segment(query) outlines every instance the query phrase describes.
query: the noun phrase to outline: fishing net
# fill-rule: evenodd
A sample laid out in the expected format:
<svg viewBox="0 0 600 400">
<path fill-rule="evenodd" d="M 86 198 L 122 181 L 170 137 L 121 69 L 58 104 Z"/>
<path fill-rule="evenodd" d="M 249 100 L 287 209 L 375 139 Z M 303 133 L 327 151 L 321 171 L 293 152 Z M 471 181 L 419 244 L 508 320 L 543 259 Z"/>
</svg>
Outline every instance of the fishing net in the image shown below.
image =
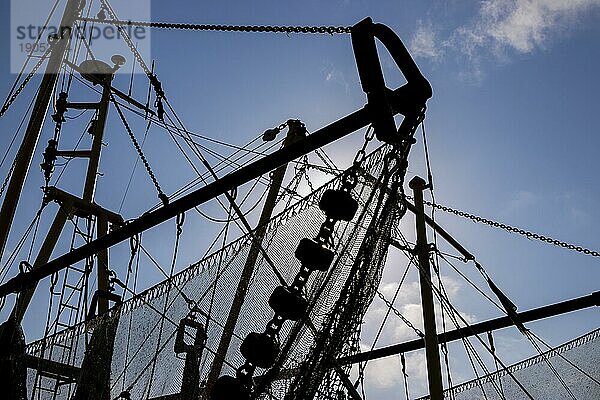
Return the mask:
<svg viewBox="0 0 600 400">
<path fill-rule="evenodd" d="M 534 399 L 555 400 L 562 400 L 572 398 L 551 369 L 550 364 L 556 370 L 576 399 L 600 399 L 600 393 L 600 341 L 600 328 L 546 352 L 508 367 L 509 371 L 503 370 L 461 384 L 445 391 L 444 399 L 471 400 L 486 398 L 490 400 L 508 399 L 520 400 L 529 398 L 510 375 L 508 371 L 519 381 L 531 395 Z M 418 400 L 430 399 L 428 395 Z"/>
<path fill-rule="evenodd" d="M 252 241 L 250 236 L 246 235 L 180 272 L 173 277 L 128 300 L 104 315 L 28 345 L 26 351 L 30 360 L 35 358 L 71 365 L 71 379 L 59 379 L 51 374 L 40 374 L 30 365 L 27 378 L 28 398 L 43 399 L 71 399 L 83 396 L 77 380 L 84 375 L 93 399 L 115 399 L 126 389 L 134 400 L 162 398 L 180 393 L 185 362 L 185 355 L 177 355 L 174 350 L 179 321 L 190 314 L 190 298 L 208 318 L 197 312 L 196 319 L 205 326 L 207 339 L 199 363 L 200 386 L 206 381 Z M 359 290 L 360 296 L 350 305 L 351 294 L 364 284 L 377 287 L 384 252 L 382 242 L 398 216 L 387 218 L 378 224 L 371 222 L 390 212 L 389 187 L 373 179 L 382 175 L 389 147 L 382 147 L 372 153 L 364 161 L 359 172 L 359 181 L 352 193 L 359 203 L 358 218 L 337 224 L 334 235 L 336 255 L 332 269 L 324 273 L 313 273 L 306 287 L 306 294 L 313 306 L 309 316 L 319 336 L 303 325 L 286 322 L 279 336 L 286 356 L 280 360 L 275 374 L 267 380 L 259 376 L 267 372 L 259 368 L 257 382 L 270 383 L 262 388 L 281 398 L 297 377 L 308 377 L 306 370 L 302 370 L 303 362 L 309 358 L 314 362 L 319 346 L 332 346 L 328 356 L 335 357 L 350 348 L 356 329 L 372 296 L 371 291 Z M 315 236 L 325 216 L 317 205 L 325 189 L 340 187 L 342 177 L 337 177 L 273 218 L 267 226 L 263 246 L 286 282 L 291 282 L 301 265 L 294 255 L 295 248 L 302 238 Z M 259 255 L 221 374 L 235 375 L 235 369 L 245 362 L 239 351 L 241 342 L 250 331 L 261 332 L 273 315 L 267 301 L 279 281 L 263 257 Z M 326 364 L 317 363 L 316 374 L 324 378 L 328 374 Z M 347 306 L 357 306 L 350 315 L 341 311 Z M 314 386 L 314 392 L 317 397 L 323 388 Z M 375 262 L 373 269 L 366 268 L 372 258 Z M 363 245 L 366 234 L 370 236 L 368 246 Z M 109 386 L 110 392 L 105 394 L 101 388 Z M 355 274 L 364 267 L 365 274 Z M 337 332 L 328 339 L 327 332 Z"/>
</svg>

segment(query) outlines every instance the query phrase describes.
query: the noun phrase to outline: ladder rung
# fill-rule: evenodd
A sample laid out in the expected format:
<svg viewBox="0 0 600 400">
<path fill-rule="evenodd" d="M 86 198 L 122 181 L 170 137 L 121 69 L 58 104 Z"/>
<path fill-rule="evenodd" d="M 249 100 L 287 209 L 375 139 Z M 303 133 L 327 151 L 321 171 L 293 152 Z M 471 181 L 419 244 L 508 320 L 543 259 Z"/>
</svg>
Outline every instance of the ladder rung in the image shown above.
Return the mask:
<svg viewBox="0 0 600 400">
<path fill-rule="evenodd" d="M 44 371 L 38 371 L 38 374 L 43 377 L 56 380 L 56 385 L 60 386 L 61 385 L 70 384 L 75 382 L 72 378 L 68 378 L 57 374 Z M 51 389 L 45 388 L 44 389 L 49 391 L 53 391 L 55 389 Z"/>
<path fill-rule="evenodd" d="M 48 388 L 41 386 L 36 388 L 38 389 L 37 390 L 49 392 L 54 392 L 55 389 L 53 388 Z"/>
<path fill-rule="evenodd" d="M 63 323 L 59 321 L 56 321 L 56 324 L 61 327 L 66 328 L 71 327 L 71 325 Z"/>
<path fill-rule="evenodd" d="M 71 266 L 67 268 L 70 270 L 72 270 L 82 273 L 82 274 L 85 273 L 85 270 L 82 269 L 77 267 Z"/>
<path fill-rule="evenodd" d="M 61 306 L 67 308 L 75 310 L 78 310 L 78 307 L 70 304 L 68 303 L 64 303 L 62 304 L 61 305 Z"/>
<path fill-rule="evenodd" d="M 73 291 L 77 291 L 81 292 L 82 290 L 82 288 L 77 286 L 75 286 L 68 284 L 64 284 L 65 288 L 72 289 Z"/>
</svg>

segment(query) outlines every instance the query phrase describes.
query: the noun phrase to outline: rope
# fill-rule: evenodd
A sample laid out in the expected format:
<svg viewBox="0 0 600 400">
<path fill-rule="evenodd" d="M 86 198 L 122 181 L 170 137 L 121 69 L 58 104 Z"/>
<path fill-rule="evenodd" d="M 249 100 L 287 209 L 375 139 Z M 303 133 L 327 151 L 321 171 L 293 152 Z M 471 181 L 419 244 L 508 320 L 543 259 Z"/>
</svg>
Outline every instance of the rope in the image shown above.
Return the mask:
<svg viewBox="0 0 600 400">
<path fill-rule="evenodd" d="M 159 331 L 156 350 L 148 383 L 148 396 L 150 396 L 152 384 L 156 367 L 156 361 L 160 352 L 160 343 L 162 338 L 165 320 L 168 307 L 170 291 L 170 287 L 172 284 L 172 280 L 176 263 L 180 241 L 183 230 L 182 230 L 185 218 L 185 214 L 183 213 L 177 215 L 176 222 L 176 236 L 168 280 L 169 282 L 164 305 L 162 313 L 165 317 L 161 318 L 160 328 Z"/>
<path fill-rule="evenodd" d="M 327 34 L 331 35 L 338 34 L 347 34 L 351 33 L 351 27 L 339 26 L 284 26 L 262 25 L 235 25 L 203 24 L 177 23 L 122 20 L 112 19 L 114 20 L 105 20 L 94 18 L 78 18 L 82 21 L 104 24 L 108 24 L 120 27 L 126 26 L 145 27 L 164 29 L 181 30 L 210 31 L 233 32 L 260 33 L 277 33 L 322 34 Z"/>
</svg>

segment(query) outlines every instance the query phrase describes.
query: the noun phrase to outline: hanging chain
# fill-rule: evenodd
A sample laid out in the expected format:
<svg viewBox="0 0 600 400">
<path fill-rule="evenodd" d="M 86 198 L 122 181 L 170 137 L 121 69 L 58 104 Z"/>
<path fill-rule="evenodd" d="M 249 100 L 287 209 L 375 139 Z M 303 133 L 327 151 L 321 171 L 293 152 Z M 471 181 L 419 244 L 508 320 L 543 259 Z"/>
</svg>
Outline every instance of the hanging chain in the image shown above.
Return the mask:
<svg viewBox="0 0 600 400">
<path fill-rule="evenodd" d="M 402 315 L 400 311 L 395 308 L 392 303 L 388 301 L 382 293 L 378 290 L 377 291 L 377 296 L 385 303 L 388 308 L 392 310 L 393 313 L 397 316 L 410 328 L 421 338 L 425 338 L 423 332 L 413 325 L 407 318 Z"/>
<path fill-rule="evenodd" d="M 15 159 L 11 165 L 11 166 L 4 181 L 3 182 L 1 187 L 0 188 L 0 197 L 2 196 L 9 181 L 11 177 L 13 172 L 16 165 L 16 157 Z"/>
<path fill-rule="evenodd" d="M 490 226 L 523 236 L 531 240 L 536 240 L 548 243 L 552 245 L 581 253 L 595 257 L 600 257 L 600 252 L 588 249 L 581 246 L 575 245 L 533 232 L 482 217 L 449 207 L 438 204 L 434 204 L 428 201 L 424 201 L 425 204 L 439 210 L 453 214 L 470 220 L 477 223 L 481 223 Z M 411 196 L 405 195 L 406 199 L 413 200 Z"/>
<path fill-rule="evenodd" d="M 283 26 L 261 25 L 227 25 L 205 24 L 174 23 L 121 20 L 110 20 L 94 18 L 79 18 L 79 20 L 93 23 L 108 24 L 120 27 L 125 26 L 158 28 L 163 29 L 192 30 L 201 31 L 245 32 L 260 33 L 278 33 L 323 34 L 349 34 L 351 31 L 351 27 L 339 26 Z"/>
<path fill-rule="evenodd" d="M 369 127 L 365 134 L 365 141 L 362 148 L 358 152 L 355 157 L 353 164 L 342 177 L 341 182 L 340 190 L 350 193 L 356 186 L 358 182 L 358 172 L 364 160 L 366 155 L 365 151 L 370 141 L 373 140 L 374 134 L 372 127 Z M 322 223 L 318 233 L 314 241 L 323 247 L 327 247 L 332 244 L 335 226 L 338 220 L 326 215 L 326 220 Z M 302 293 L 306 285 L 313 270 L 306 265 L 303 264 L 300 270 L 296 275 L 289 287 L 289 289 L 297 293 Z M 285 320 L 282 316 L 276 313 L 274 317 L 268 322 L 264 334 L 269 337 L 274 338 L 278 336 Z M 236 377 L 247 383 L 251 381 L 252 375 L 254 374 L 256 367 L 252 362 L 248 360 L 236 370 Z"/>
<path fill-rule="evenodd" d="M 134 134 L 125 118 L 125 117 L 118 103 L 114 97 L 111 92 L 111 100 L 115 106 L 121 120 L 124 125 L 133 144 L 140 158 L 144 165 L 146 170 L 154 185 L 158 193 L 158 197 L 163 203 L 163 205 L 167 205 L 169 201 L 168 197 L 162 190 L 155 175 L 150 166 Z"/>
<path fill-rule="evenodd" d="M 30 72 L 16 90 L 12 93 L 11 97 L 7 99 L 0 110 L 0 117 L 2 117 L 14 102 L 24 89 L 36 73 L 48 56 L 51 51 L 52 47 L 52 42 L 46 51 L 41 55 L 39 60 L 34 66 Z"/>
</svg>

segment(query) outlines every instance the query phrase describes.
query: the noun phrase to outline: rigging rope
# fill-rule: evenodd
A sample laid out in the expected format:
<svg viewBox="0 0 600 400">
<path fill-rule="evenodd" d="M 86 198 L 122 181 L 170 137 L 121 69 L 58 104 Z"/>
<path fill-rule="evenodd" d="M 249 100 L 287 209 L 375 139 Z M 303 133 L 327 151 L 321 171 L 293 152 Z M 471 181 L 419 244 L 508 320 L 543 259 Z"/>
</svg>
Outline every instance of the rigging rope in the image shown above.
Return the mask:
<svg viewBox="0 0 600 400">
<path fill-rule="evenodd" d="M 232 25 L 210 24 L 175 23 L 121 20 L 106 20 L 94 18 L 79 18 L 79 20 L 89 22 L 113 25 L 119 27 L 128 26 L 157 28 L 162 29 L 185 30 L 208 31 L 235 32 L 258 33 L 277 33 L 324 34 L 332 35 L 337 34 L 349 34 L 351 31 L 351 27 L 341 26 L 284 26 L 262 25 Z"/>
<path fill-rule="evenodd" d="M 472 331 L 472 327 L 466 319 L 452 304 L 449 300 L 444 288 L 442 287 L 443 292 L 433 285 L 431 279 L 425 276 L 426 284 L 431 288 L 432 292 L 438 299 L 442 307 L 446 307 L 448 314 L 457 328 L 460 327 L 458 320 L 463 323 L 466 327 Z M 524 386 L 508 368 L 500 358 L 492 352 L 489 346 L 479 335 L 472 332 L 474 337 L 475 337 L 486 351 L 494 358 L 513 380 L 530 400 L 535 400 L 534 398 Z M 476 351 L 474 354 L 484 371 L 488 371 L 487 370 Z M 499 395 L 501 394 L 493 381 L 492 384 Z M 419 264 L 415 264 L 420 272 L 422 268 Z M 465 342 L 472 346 L 467 338 Z"/>
</svg>

